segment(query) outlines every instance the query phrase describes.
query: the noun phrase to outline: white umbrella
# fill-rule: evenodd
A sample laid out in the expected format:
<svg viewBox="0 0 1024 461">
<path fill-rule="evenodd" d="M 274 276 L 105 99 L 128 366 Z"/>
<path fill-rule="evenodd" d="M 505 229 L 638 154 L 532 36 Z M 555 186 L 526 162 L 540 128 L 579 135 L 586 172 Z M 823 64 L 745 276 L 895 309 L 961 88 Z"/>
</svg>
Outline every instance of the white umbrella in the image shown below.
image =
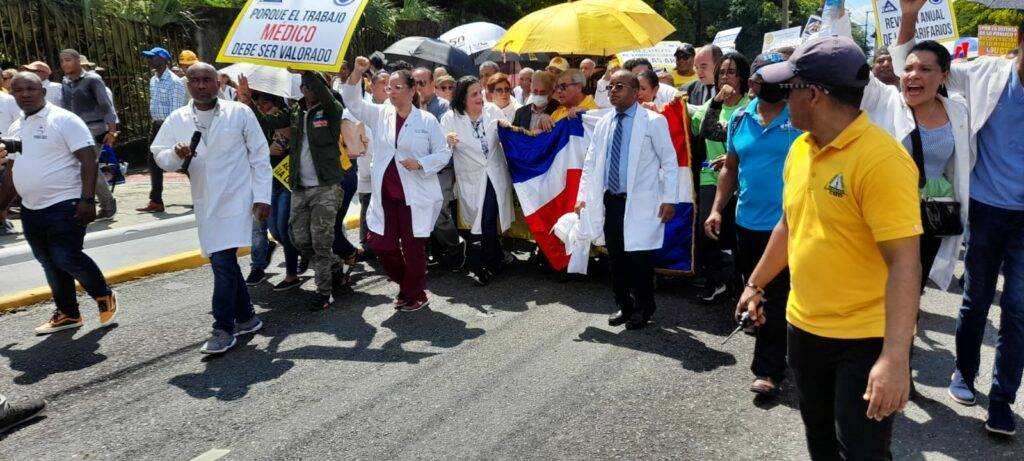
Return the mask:
<svg viewBox="0 0 1024 461">
<path fill-rule="evenodd" d="M 438 39 L 461 50 L 467 54 L 472 55 L 478 52 L 492 48 L 501 38 L 506 33 L 506 29 L 491 23 L 481 22 L 475 22 L 456 27 L 441 35 Z"/>
<path fill-rule="evenodd" d="M 980 4 L 993 9 L 1011 9 L 1024 10 L 1024 0 L 967 0 L 971 2 Z"/>
<path fill-rule="evenodd" d="M 248 79 L 249 87 L 254 90 L 290 99 L 302 99 L 302 93 L 300 89 L 301 77 L 297 74 L 293 74 L 286 69 L 247 63 L 237 63 L 219 70 L 219 72 L 227 75 L 237 84 L 239 75 L 244 74 Z"/>
</svg>

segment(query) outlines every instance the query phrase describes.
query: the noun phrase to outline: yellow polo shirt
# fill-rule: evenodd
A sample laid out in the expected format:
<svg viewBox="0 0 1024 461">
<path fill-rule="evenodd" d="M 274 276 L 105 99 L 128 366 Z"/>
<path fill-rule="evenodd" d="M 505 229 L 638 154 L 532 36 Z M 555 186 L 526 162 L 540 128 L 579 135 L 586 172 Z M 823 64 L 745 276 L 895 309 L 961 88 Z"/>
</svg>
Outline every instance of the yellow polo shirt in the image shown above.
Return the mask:
<svg viewBox="0 0 1024 461">
<path fill-rule="evenodd" d="M 791 147 L 784 171 L 783 207 L 789 228 L 788 255 L 791 283 L 786 319 L 795 327 L 818 336 L 845 339 L 885 337 L 885 288 L 888 272 L 877 242 L 916 236 L 922 233 L 918 188 L 918 171 L 911 157 L 890 134 L 870 122 L 864 112 L 829 145 L 819 149 L 807 132 L 800 136 Z"/>
<path fill-rule="evenodd" d="M 697 79 L 696 73 L 686 76 L 679 74 L 675 69 L 671 69 L 670 72 L 673 78 L 673 82 L 674 86 L 678 89 L 684 86 Z"/>
<path fill-rule="evenodd" d="M 593 110 L 598 108 L 597 104 L 593 97 L 587 94 L 578 106 L 589 110 Z M 560 105 L 551 115 L 552 122 L 556 122 L 568 115 L 569 108 Z"/>
</svg>

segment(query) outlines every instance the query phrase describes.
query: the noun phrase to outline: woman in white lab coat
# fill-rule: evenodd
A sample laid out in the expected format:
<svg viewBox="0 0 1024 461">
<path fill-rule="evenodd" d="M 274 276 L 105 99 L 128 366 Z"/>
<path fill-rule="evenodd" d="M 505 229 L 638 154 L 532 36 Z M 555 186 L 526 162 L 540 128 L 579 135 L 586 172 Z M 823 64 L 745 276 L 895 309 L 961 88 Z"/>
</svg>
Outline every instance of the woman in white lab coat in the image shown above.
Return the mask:
<svg viewBox="0 0 1024 461">
<path fill-rule="evenodd" d="M 426 243 L 443 206 L 443 198 L 437 173 L 448 164 L 451 154 L 438 121 L 432 115 L 417 108 L 415 82 L 409 71 L 397 71 L 390 76 L 388 87 L 390 105 L 379 105 L 365 102 L 360 89 L 361 77 L 370 65 L 368 58 L 360 57 L 355 60 L 355 68 L 341 92 L 345 105 L 355 118 L 366 125 L 372 133 L 372 192 L 367 221 L 370 233 L 367 241 L 389 278 L 399 284 L 400 292 L 395 301 L 396 308 L 403 311 L 415 311 L 429 305 L 425 289 L 426 281 Z"/>
<path fill-rule="evenodd" d="M 440 123 L 452 148 L 458 193 L 459 216 L 464 223 L 471 224 L 471 243 L 470 262 L 476 284 L 480 286 L 486 285 L 494 274 L 502 269 L 503 253 L 500 243 L 500 234 L 510 228 L 514 219 L 512 200 L 511 179 L 507 163 L 497 135 L 498 122 L 506 119 L 500 108 L 491 103 L 485 103 L 480 82 L 474 77 L 467 76 L 460 79 L 457 83 L 451 103 L 452 110 L 445 114 Z M 505 82 L 506 89 L 510 89 L 510 85 Z"/>
<path fill-rule="evenodd" d="M 492 103 L 502 112 L 504 117 L 507 121 L 512 122 L 516 112 L 521 106 L 515 99 L 512 94 L 512 87 L 508 77 L 506 74 L 500 72 L 493 75 L 486 81 L 479 82 L 480 85 L 486 86 L 487 93 L 490 95 Z"/>
</svg>

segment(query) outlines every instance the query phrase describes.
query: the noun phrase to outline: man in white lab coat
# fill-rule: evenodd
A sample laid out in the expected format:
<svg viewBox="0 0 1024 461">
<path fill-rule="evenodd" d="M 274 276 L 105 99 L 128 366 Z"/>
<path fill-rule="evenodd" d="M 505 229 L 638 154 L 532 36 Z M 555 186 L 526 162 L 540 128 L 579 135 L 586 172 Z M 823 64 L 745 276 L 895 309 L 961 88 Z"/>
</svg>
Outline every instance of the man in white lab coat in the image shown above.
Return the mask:
<svg viewBox="0 0 1024 461">
<path fill-rule="evenodd" d="M 637 105 L 638 78 L 628 71 L 618 70 L 611 78 L 610 101 L 615 109 L 602 117 L 594 130 L 584 164 L 576 209 L 590 224 L 590 229 L 603 229 L 605 243 L 611 257 L 611 272 L 615 301 L 620 310 L 609 318 L 609 326 L 625 324 L 627 329 L 638 329 L 646 326 L 655 309 L 654 295 L 654 268 L 657 252 L 663 245 L 665 223 L 673 218 L 678 196 L 678 166 L 676 153 L 672 145 L 667 121 L 664 117 Z"/>
<path fill-rule="evenodd" d="M 272 174 L 269 161 L 269 147 L 255 115 L 248 106 L 234 101 L 218 100 L 218 75 L 213 67 L 205 63 L 197 63 L 189 67 L 187 85 L 193 101 L 172 112 L 161 127 L 151 146 L 156 162 L 166 171 L 184 170 L 189 175 L 202 253 L 211 259 L 214 276 L 212 311 L 215 319 L 212 336 L 201 349 L 202 353 L 213 354 L 225 352 L 236 344 L 235 337 L 257 331 L 263 324 L 255 315 L 243 276 L 237 261 L 237 249 L 251 244 L 252 215 L 266 221 L 270 211 L 271 183 Z"/>
</svg>

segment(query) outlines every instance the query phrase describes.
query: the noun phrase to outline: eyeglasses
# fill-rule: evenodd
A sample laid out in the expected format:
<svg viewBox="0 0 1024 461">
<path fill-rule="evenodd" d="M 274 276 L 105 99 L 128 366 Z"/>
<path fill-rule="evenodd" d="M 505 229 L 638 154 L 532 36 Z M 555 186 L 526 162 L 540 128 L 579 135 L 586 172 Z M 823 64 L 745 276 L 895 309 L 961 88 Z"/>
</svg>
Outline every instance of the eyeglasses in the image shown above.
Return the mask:
<svg viewBox="0 0 1024 461">
<path fill-rule="evenodd" d="M 509 87 L 497 87 L 492 90 L 493 93 L 498 94 L 503 94 L 510 93 L 510 90 L 511 91 Z"/>
<path fill-rule="evenodd" d="M 605 89 L 609 92 L 615 91 L 619 91 L 623 89 L 628 87 L 632 88 L 632 86 L 621 83 L 613 83 L 615 84 L 610 84 L 605 87 Z"/>
<path fill-rule="evenodd" d="M 415 83 L 416 86 L 421 87 L 425 87 L 428 83 L 428 82 L 420 80 L 416 80 Z"/>
<path fill-rule="evenodd" d="M 789 91 L 799 89 L 804 89 L 817 88 L 826 94 L 830 94 L 831 90 L 828 86 L 815 83 L 783 83 L 778 86 L 784 90 Z"/>
<path fill-rule="evenodd" d="M 575 82 L 571 82 L 569 83 L 560 83 L 556 85 L 556 88 L 563 91 L 567 90 L 570 86 L 582 85 L 579 83 Z"/>
<path fill-rule="evenodd" d="M 389 86 L 385 87 L 385 91 L 388 92 L 401 91 L 406 89 L 409 88 L 403 85 L 396 85 L 394 86 Z"/>
<path fill-rule="evenodd" d="M 720 76 L 733 76 L 737 75 L 737 69 L 733 68 L 728 68 L 724 69 L 721 69 L 719 73 Z"/>
</svg>

